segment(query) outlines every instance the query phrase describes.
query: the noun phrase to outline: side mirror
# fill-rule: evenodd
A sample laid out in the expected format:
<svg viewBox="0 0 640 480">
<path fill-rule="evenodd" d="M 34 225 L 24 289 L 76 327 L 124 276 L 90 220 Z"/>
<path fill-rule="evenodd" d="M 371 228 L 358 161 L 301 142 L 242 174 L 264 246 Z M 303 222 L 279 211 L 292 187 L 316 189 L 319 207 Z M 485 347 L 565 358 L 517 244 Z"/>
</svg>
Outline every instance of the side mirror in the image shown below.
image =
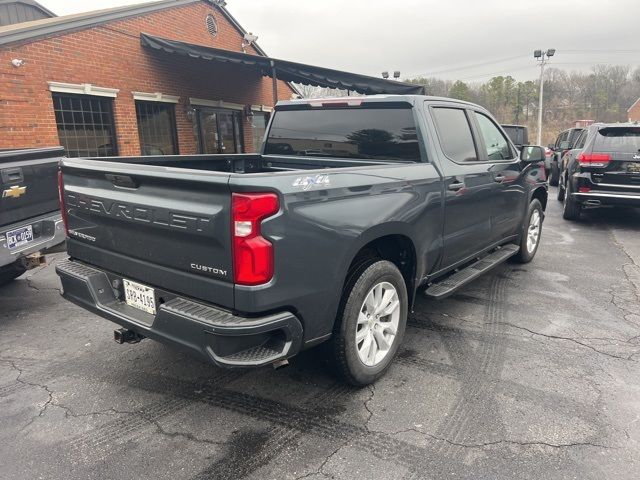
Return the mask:
<svg viewBox="0 0 640 480">
<path fill-rule="evenodd" d="M 567 141 L 564 141 L 560 143 L 560 149 L 562 150 L 566 150 L 571 149 L 571 142 Z"/>
<path fill-rule="evenodd" d="M 554 150 L 555 148 L 555 144 L 549 144 L 548 147 L 550 150 Z"/>
<path fill-rule="evenodd" d="M 528 163 L 536 163 L 541 162 L 545 160 L 545 151 L 543 147 L 537 146 L 532 146 L 528 145 L 522 147 L 521 154 L 521 161 Z"/>
</svg>

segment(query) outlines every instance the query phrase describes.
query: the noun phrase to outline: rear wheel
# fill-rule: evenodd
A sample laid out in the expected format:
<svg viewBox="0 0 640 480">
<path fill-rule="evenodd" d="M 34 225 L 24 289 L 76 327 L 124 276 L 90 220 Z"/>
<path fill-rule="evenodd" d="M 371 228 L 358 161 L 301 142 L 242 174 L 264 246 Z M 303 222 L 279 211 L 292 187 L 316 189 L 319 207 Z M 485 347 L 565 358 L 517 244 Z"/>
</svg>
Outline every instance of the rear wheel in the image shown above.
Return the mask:
<svg viewBox="0 0 640 480">
<path fill-rule="evenodd" d="M 553 161 L 551 165 L 551 172 L 549 178 L 549 185 L 554 186 L 558 186 L 559 180 L 559 166 L 557 161 Z"/>
<path fill-rule="evenodd" d="M 538 199 L 533 199 L 530 204 L 527 217 L 524 223 L 520 238 L 519 251 L 512 259 L 520 263 L 528 263 L 533 259 L 538 249 L 542 231 L 542 224 L 544 215 L 541 203 Z"/>
<path fill-rule="evenodd" d="M 16 262 L 14 263 L 0 268 L 0 285 L 6 284 L 22 275 L 26 271 L 26 267 L 20 262 Z"/>
<path fill-rule="evenodd" d="M 405 281 L 397 267 L 393 263 L 383 260 L 371 259 L 358 267 L 350 276 L 344 290 L 340 309 L 330 344 L 331 352 L 339 374 L 348 382 L 354 385 L 363 386 L 374 382 L 386 372 L 398 349 L 404 335 L 406 325 L 408 306 L 408 297 Z"/>
<path fill-rule="evenodd" d="M 563 218 L 567 220 L 578 220 L 580 216 L 581 212 L 581 205 L 576 201 L 571 198 L 571 188 L 570 183 L 567 183 L 565 190 L 565 194 L 563 206 Z"/>
</svg>

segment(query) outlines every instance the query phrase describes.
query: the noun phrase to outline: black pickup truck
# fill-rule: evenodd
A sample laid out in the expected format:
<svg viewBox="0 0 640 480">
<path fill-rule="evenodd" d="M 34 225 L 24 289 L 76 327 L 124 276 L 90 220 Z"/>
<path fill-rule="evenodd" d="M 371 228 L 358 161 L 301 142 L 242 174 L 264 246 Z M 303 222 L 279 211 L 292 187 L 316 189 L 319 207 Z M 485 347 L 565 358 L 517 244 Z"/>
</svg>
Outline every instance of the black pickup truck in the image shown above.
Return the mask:
<svg viewBox="0 0 640 480">
<path fill-rule="evenodd" d="M 57 184 L 58 164 L 65 151 L 61 147 L 12 150 L 0 150 L 0 286 L 23 274 L 28 268 L 39 265 L 44 258 L 42 254 L 65 241 L 65 235 L 59 205 Z"/>
<path fill-rule="evenodd" d="M 299 352 L 327 340 L 338 370 L 352 384 L 364 385 L 376 380 L 388 367 L 402 340 L 408 315 L 418 291 L 439 300 L 510 257 L 528 263 L 538 248 L 547 195 L 543 171 L 544 149 L 525 145 L 520 153 L 485 109 L 465 102 L 422 96 L 374 96 L 368 97 L 280 102 L 271 118 L 261 154 L 65 159 L 61 163 L 61 186 L 70 260 L 56 265 L 67 299 L 124 327 L 114 332 L 118 342 L 137 342 L 144 336 L 186 348 L 223 367 L 280 365 Z"/>
</svg>

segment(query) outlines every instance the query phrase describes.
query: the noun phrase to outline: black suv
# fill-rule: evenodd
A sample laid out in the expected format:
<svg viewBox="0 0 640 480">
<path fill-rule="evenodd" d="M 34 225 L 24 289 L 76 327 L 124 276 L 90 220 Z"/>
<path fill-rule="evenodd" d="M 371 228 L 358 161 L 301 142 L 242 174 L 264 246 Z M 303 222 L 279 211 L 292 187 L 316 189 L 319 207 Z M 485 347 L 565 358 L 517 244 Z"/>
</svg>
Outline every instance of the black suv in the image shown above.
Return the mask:
<svg viewBox="0 0 640 480">
<path fill-rule="evenodd" d="M 555 143 L 548 146 L 554 153 L 551 160 L 549 180 L 549 185 L 554 186 L 558 185 L 561 170 L 561 160 L 567 151 L 573 149 L 579 136 L 584 130 L 584 128 L 571 128 L 560 133 L 557 138 Z"/>
<path fill-rule="evenodd" d="M 564 166 L 560 179 L 558 198 L 564 201 L 563 218 L 570 220 L 578 219 L 583 208 L 609 205 L 640 206 L 640 124 L 619 123 L 617 124 L 593 124 L 579 138 L 575 149 L 568 152 L 564 159 Z"/>
</svg>

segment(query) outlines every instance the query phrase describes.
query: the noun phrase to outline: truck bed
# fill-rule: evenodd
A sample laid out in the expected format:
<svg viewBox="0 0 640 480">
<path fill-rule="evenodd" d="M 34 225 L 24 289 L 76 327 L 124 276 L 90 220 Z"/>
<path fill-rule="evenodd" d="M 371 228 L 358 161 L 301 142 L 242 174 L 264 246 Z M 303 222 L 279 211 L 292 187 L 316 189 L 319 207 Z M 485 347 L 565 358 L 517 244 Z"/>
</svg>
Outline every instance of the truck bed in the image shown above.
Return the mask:
<svg viewBox="0 0 640 480">
<path fill-rule="evenodd" d="M 253 154 L 236 154 L 230 155 L 221 154 L 217 155 L 192 155 L 158 156 L 101 157 L 86 159 L 108 162 L 143 165 L 150 165 L 175 168 L 201 170 L 213 172 L 248 174 L 253 173 L 261 173 L 285 171 L 308 170 L 365 166 L 400 163 L 408 163 L 400 161 L 381 161 L 362 159 L 349 159 L 314 157 L 303 157 Z"/>
</svg>

